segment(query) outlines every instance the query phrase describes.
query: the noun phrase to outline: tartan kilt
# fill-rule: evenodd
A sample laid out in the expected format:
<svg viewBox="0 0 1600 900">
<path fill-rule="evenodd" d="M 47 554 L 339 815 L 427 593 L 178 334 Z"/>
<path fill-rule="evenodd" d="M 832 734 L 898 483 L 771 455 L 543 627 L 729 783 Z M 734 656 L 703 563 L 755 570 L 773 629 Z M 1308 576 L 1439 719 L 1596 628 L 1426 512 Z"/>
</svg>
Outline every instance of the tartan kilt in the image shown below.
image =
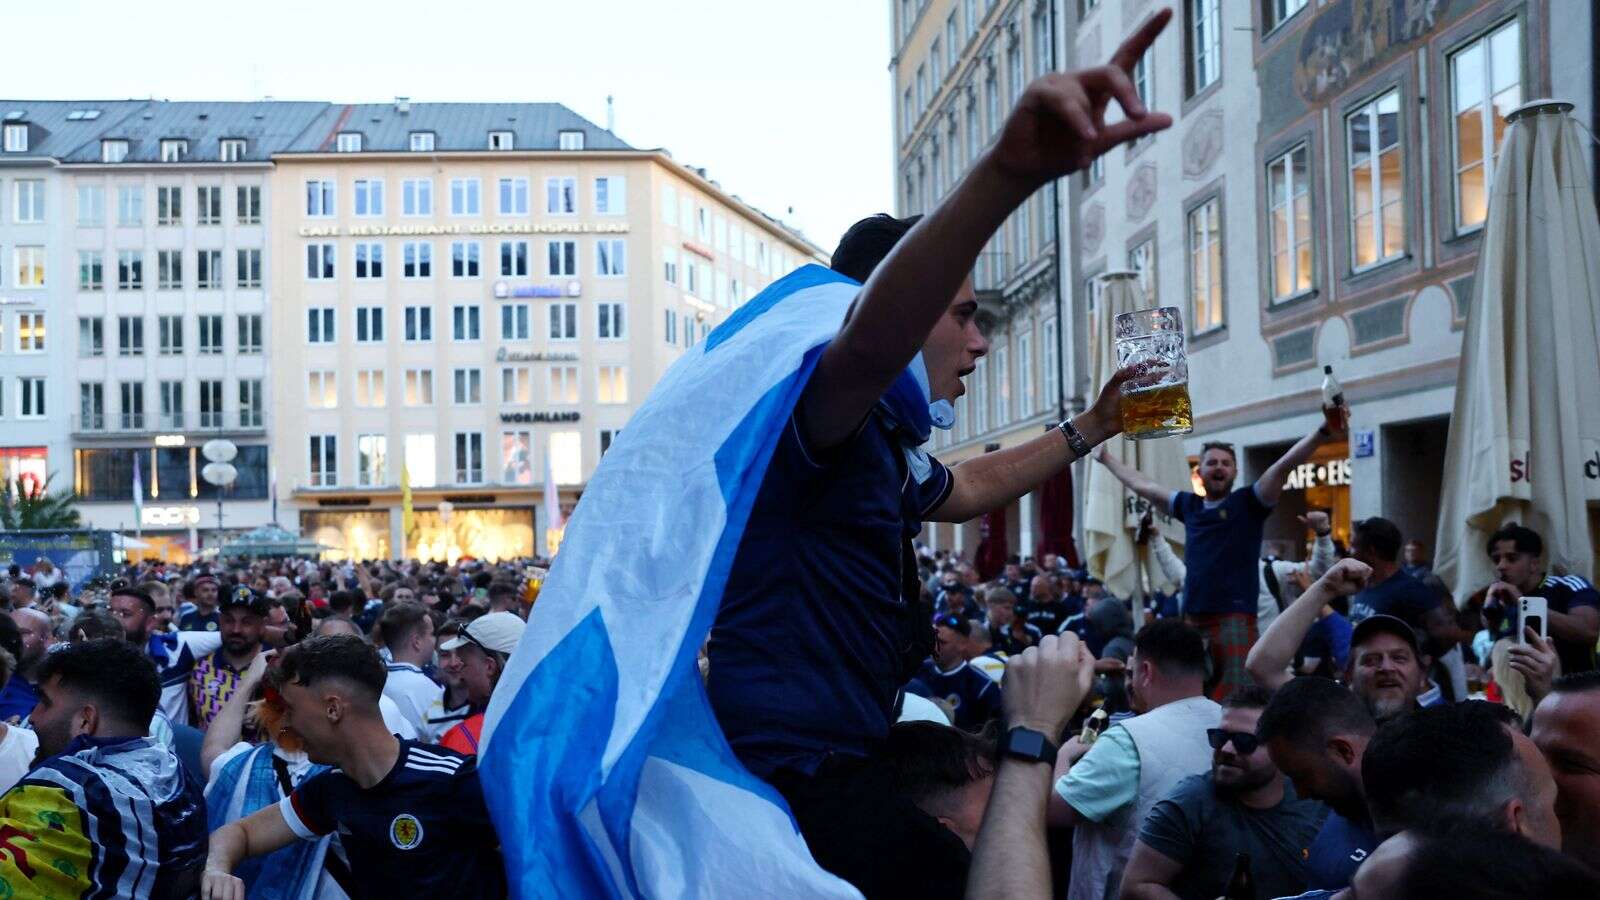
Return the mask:
<svg viewBox="0 0 1600 900">
<path fill-rule="evenodd" d="M 1236 690 L 1253 682 L 1246 670 L 1246 657 L 1257 638 L 1256 615 L 1252 613 L 1191 613 L 1185 617 L 1191 625 L 1200 630 L 1204 638 L 1211 664 L 1211 672 L 1207 682 L 1207 690 L 1212 699 L 1221 702 Z"/>
</svg>

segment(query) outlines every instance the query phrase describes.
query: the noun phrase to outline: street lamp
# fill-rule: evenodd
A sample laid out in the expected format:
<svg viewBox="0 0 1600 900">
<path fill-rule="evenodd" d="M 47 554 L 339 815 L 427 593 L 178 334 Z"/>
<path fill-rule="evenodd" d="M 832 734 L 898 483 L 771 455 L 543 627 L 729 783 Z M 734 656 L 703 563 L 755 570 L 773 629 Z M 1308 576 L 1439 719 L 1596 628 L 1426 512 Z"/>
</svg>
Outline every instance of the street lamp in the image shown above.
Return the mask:
<svg viewBox="0 0 1600 900">
<path fill-rule="evenodd" d="M 233 442 L 223 439 L 214 439 L 205 443 L 201 449 L 202 454 L 209 462 L 200 470 L 203 479 L 217 488 L 217 547 L 219 555 L 223 537 L 223 491 L 226 486 L 235 482 L 239 472 L 231 462 L 237 455 L 237 447 Z"/>
</svg>

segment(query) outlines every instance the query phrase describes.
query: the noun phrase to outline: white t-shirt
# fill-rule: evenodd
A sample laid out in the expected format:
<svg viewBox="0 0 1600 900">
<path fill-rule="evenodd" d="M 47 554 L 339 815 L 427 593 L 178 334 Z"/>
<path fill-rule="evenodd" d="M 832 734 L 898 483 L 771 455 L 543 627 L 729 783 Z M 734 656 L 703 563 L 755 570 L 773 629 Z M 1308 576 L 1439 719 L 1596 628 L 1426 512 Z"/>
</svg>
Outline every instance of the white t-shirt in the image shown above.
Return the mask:
<svg viewBox="0 0 1600 900">
<path fill-rule="evenodd" d="M 380 710 L 386 726 L 391 732 L 403 739 L 414 740 L 418 739 L 418 732 L 407 717 L 402 712 L 397 704 L 387 696 L 380 696 L 379 701 Z"/>
<path fill-rule="evenodd" d="M 31 768 L 39 745 L 38 737 L 33 731 L 15 725 L 5 726 L 5 735 L 0 740 L 0 794 L 8 790 L 23 778 Z"/>
<path fill-rule="evenodd" d="M 406 663 L 389 663 L 387 667 L 387 678 L 382 695 L 393 701 L 419 734 L 426 734 L 428 714 L 432 704 L 443 696 L 444 688 L 431 679 L 417 666 Z"/>
</svg>

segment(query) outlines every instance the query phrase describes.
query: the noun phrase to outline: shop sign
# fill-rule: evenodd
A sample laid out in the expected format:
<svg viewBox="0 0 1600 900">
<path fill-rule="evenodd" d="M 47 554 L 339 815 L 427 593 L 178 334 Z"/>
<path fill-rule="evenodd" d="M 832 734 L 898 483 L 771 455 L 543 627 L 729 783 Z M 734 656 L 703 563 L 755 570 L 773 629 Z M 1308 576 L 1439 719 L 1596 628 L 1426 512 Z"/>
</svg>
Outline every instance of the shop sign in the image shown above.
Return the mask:
<svg viewBox="0 0 1600 900">
<path fill-rule="evenodd" d="M 1375 433 L 1370 430 L 1354 431 L 1352 435 L 1353 445 L 1353 458 L 1369 458 L 1375 456 Z"/>
<path fill-rule="evenodd" d="M 154 446 L 159 447 L 167 448 L 185 446 L 186 442 L 186 435 L 178 434 L 165 434 L 154 437 Z"/>
<path fill-rule="evenodd" d="M 371 502 L 371 498 L 361 497 L 346 497 L 342 498 L 330 498 L 320 499 L 316 502 L 319 507 L 350 507 L 369 506 Z"/>
<path fill-rule="evenodd" d="M 1285 483 L 1284 490 L 1300 490 L 1319 487 L 1348 487 L 1351 482 L 1351 463 L 1349 459 L 1335 459 L 1320 463 L 1308 463 L 1302 464 L 1291 471 Z"/>
<path fill-rule="evenodd" d="M 565 423 L 576 422 L 580 420 L 580 412 L 573 411 L 571 412 L 538 412 L 502 413 L 500 417 L 501 423 Z"/>
<path fill-rule="evenodd" d="M 444 501 L 456 505 L 482 505 L 493 504 L 496 500 L 496 496 L 487 494 L 471 494 L 467 495 L 448 495 L 444 497 Z"/>
<path fill-rule="evenodd" d="M 504 281 L 496 281 L 493 286 L 493 296 L 497 299 L 549 298 L 574 297 L 581 297 L 581 282 L 573 279 L 564 287 L 557 285 L 521 285 L 513 286 Z"/>
<path fill-rule="evenodd" d="M 198 525 L 200 518 L 200 509 L 195 506 L 143 506 L 141 513 L 141 527 L 178 527 Z"/>
<path fill-rule="evenodd" d="M 364 237 L 450 235 L 466 234 L 479 235 L 514 234 L 626 234 L 631 230 L 628 223 L 591 224 L 587 223 L 541 223 L 481 224 L 467 225 L 362 225 L 342 229 L 338 226 L 302 226 L 297 230 L 300 237 L 336 237 L 341 236 Z"/>
<path fill-rule="evenodd" d="M 515 351 L 502 347 L 497 352 L 495 358 L 497 362 L 576 362 L 579 358 L 576 353 L 542 352 L 538 351 Z"/>
<path fill-rule="evenodd" d="M 0 306 L 21 305 L 37 305 L 45 298 L 28 296 L 0 296 Z"/>
</svg>

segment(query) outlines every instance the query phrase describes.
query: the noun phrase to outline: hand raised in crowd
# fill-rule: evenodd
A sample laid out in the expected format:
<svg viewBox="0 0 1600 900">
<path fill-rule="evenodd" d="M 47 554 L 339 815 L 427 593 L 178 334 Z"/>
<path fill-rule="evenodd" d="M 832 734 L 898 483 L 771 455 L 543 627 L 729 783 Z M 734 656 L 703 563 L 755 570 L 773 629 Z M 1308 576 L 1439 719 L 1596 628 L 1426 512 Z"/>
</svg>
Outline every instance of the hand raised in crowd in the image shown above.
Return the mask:
<svg viewBox="0 0 1600 900">
<path fill-rule="evenodd" d="M 1496 581 L 1488 587 L 1484 599 L 1485 605 L 1507 609 L 1515 606 L 1522 596 L 1521 590 L 1514 585 L 1501 581 Z"/>
<path fill-rule="evenodd" d="M 1352 558 L 1337 561 L 1312 588 L 1320 588 L 1332 596 L 1352 596 L 1365 588 L 1372 574 L 1371 567 Z"/>
<path fill-rule="evenodd" d="M 1007 728 L 1022 727 L 1044 734 L 1053 741 L 1058 739 L 1064 726 L 1091 688 L 1094 675 L 1094 658 L 1073 633 L 1062 635 L 1045 635 L 1037 645 L 1008 660 L 1002 686 L 1003 703 Z"/>
<path fill-rule="evenodd" d="M 1295 587 L 1297 594 L 1302 594 L 1311 588 L 1313 580 L 1308 569 L 1304 567 L 1295 567 L 1288 572 L 1287 581 Z"/>
<path fill-rule="evenodd" d="M 1173 123 L 1169 115 L 1149 111 L 1138 96 L 1131 77 L 1133 68 L 1171 19 L 1171 9 L 1163 9 L 1148 17 L 1141 27 L 1120 46 L 1107 65 L 1066 73 L 1053 73 L 1036 80 L 1026 90 L 1006 122 L 992 158 L 1000 171 L 1032 188 L 1087 167 L 1091 161 L 1120 144 L 1165 129 Z M 1127 118 L 1109 125 L 1104 121 L 1107 107 L 1115 98 Z"/>
<path fill-rule="evenodd" d="M 1135 536 L 1135 543 L 1143 547 L 1148 543 L 1154 531 L 1153 512 L 1152 508 L 1146 508 L 1140 520 Z"/>
<path fill-rule="evenodd" d="M 1331 521 L 1327 512 L 1320 510 L 1312 510 L 1303 515 L 1297 517 L 1298 521 L 1306 528 L 1319 537 L 1324 537 L 1331 534 Z"/>
<path fill-rule="evenodd" d="M 1525 642 L 1510 646 L 1507 650 L 1507 664 L 1523 676 L 1527 694 L 1534 705 L 1550 693 L 1554 680 L 1561 674 L 1559 657 L 1551 641 L 1541 637 L 1531 628 L 1524 628 Z"/>
</svg>

